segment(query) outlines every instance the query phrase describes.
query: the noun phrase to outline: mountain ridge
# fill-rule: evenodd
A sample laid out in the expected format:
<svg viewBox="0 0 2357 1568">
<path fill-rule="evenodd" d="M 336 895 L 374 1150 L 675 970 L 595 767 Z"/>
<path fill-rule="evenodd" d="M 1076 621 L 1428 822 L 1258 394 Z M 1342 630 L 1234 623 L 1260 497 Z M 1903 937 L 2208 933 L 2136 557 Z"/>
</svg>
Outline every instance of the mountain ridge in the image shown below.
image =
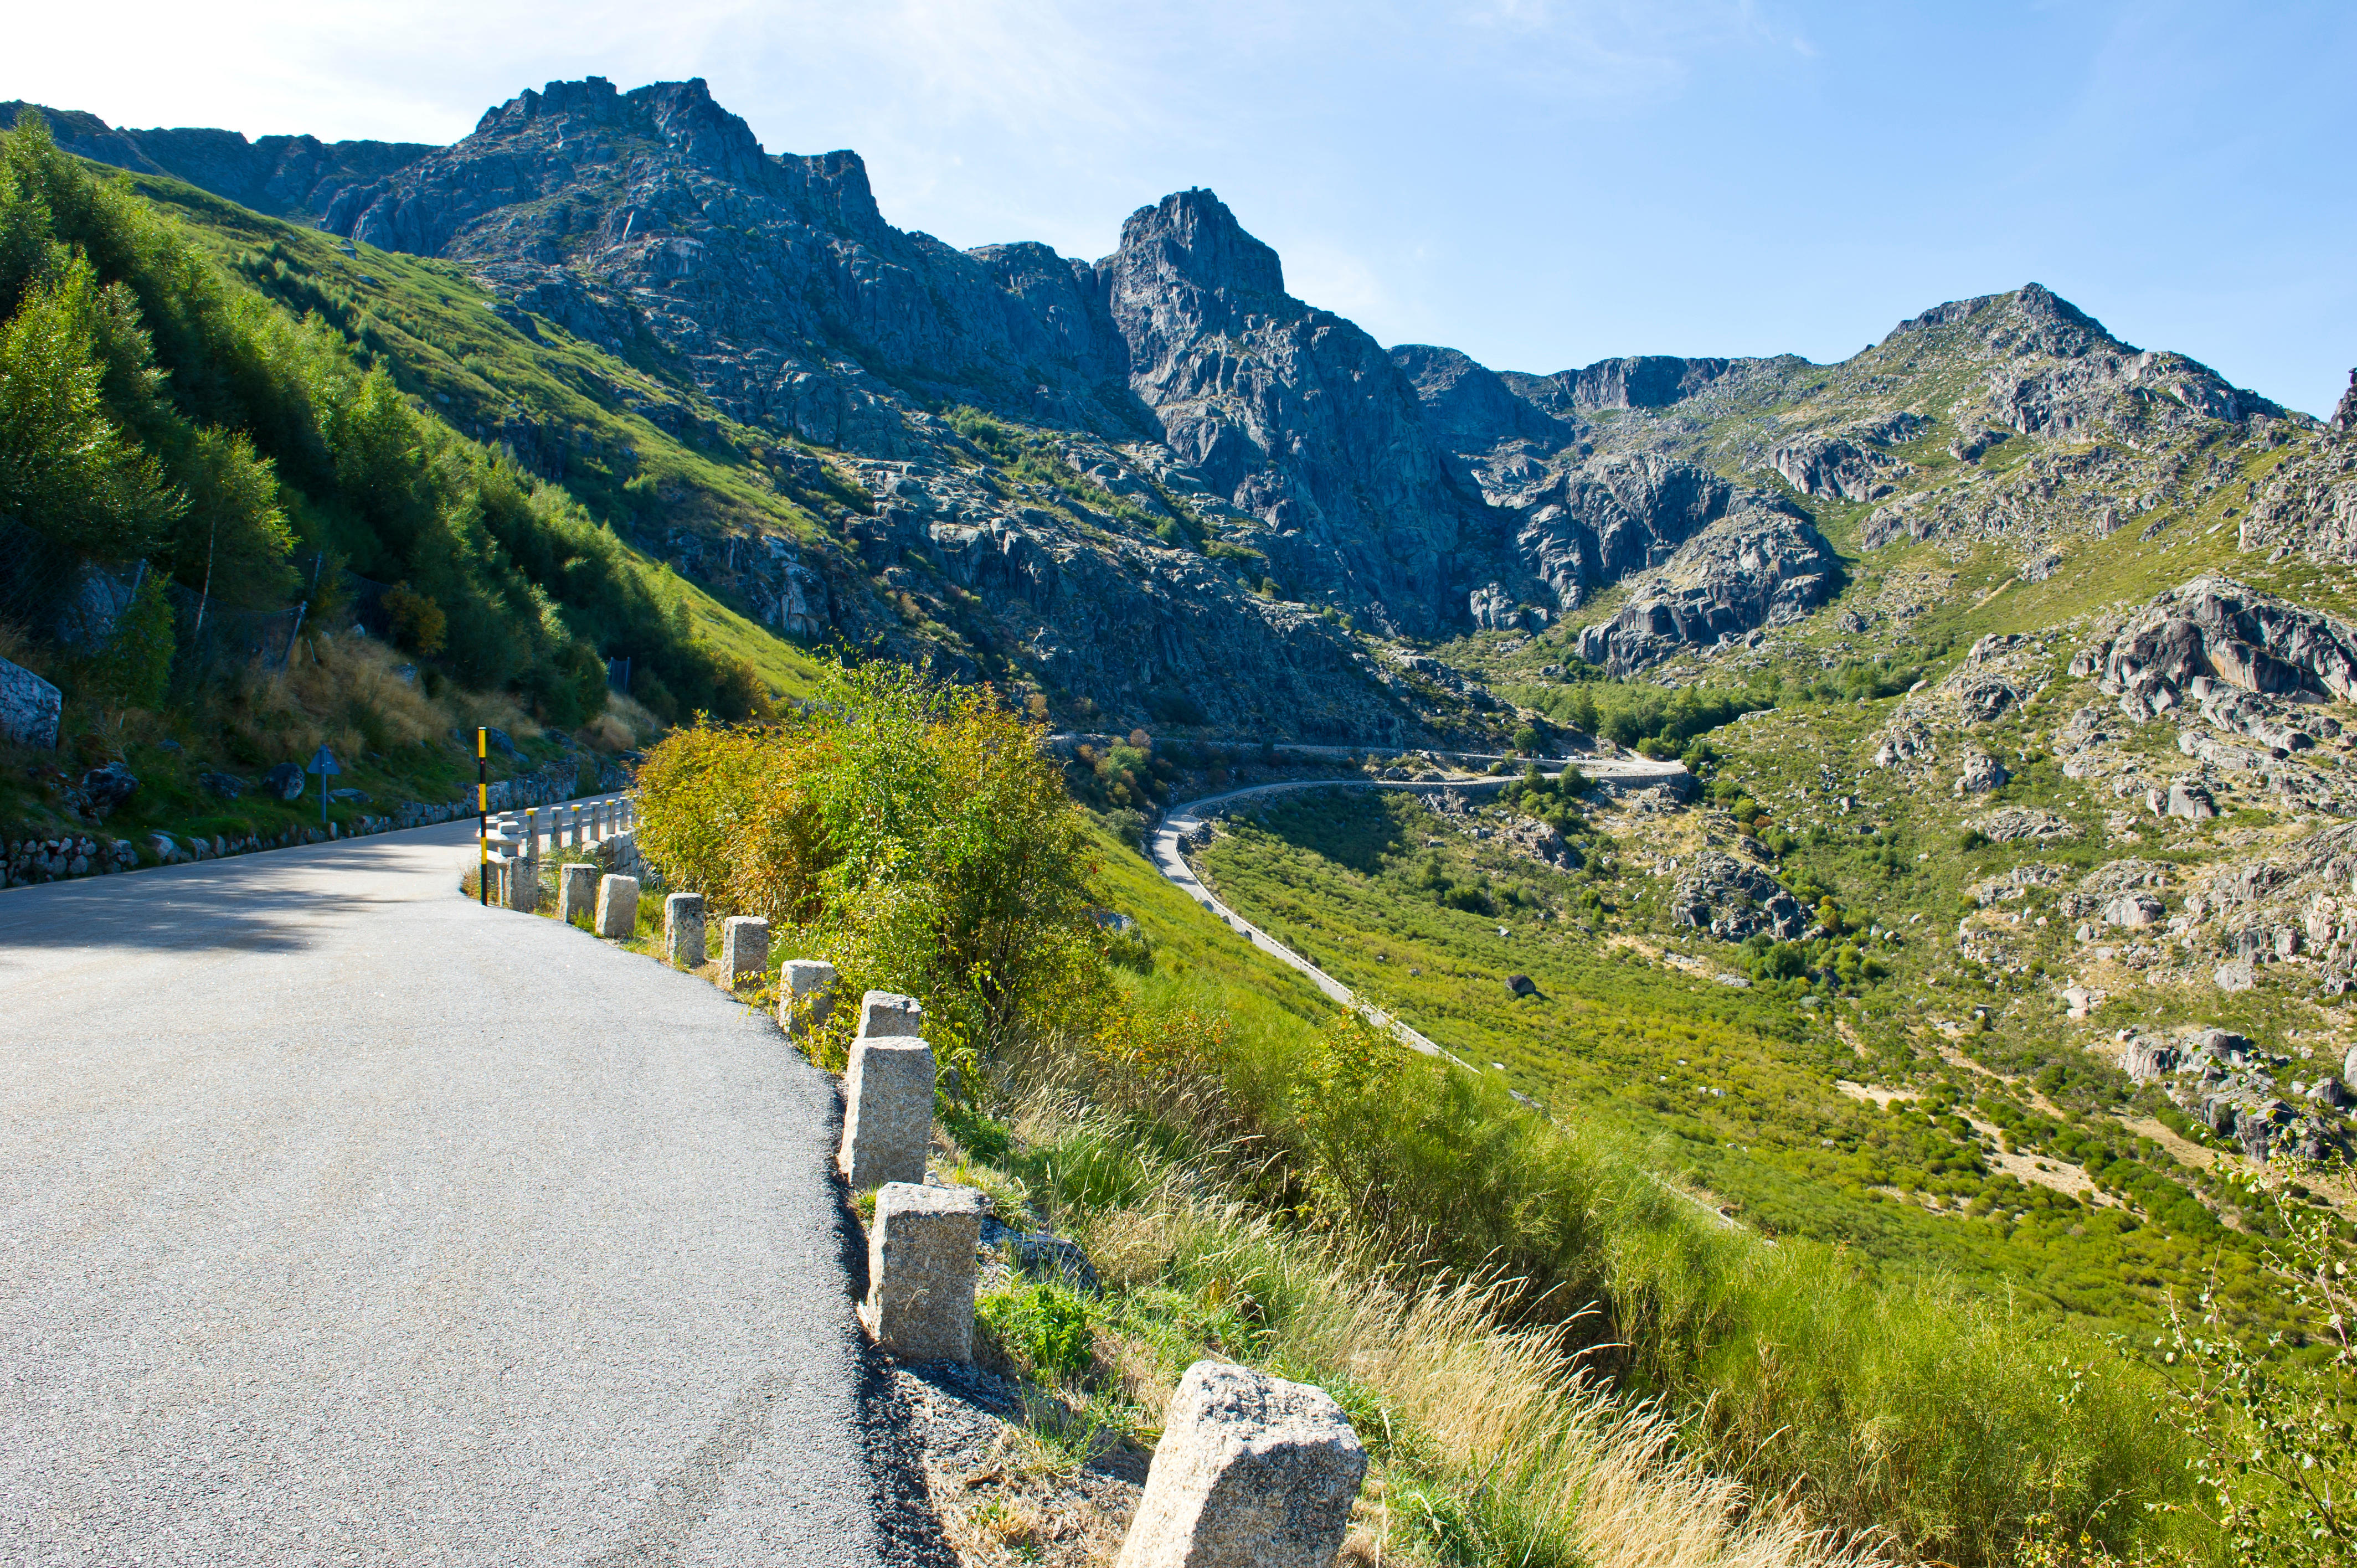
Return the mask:
<svg viewBox="0 0 2357 1568">
<path fill-rule="evenodd" d="M 1598 596 L 1627 585 L 1613 627 L 1587 626 L 1582 646 L 1618 673 L 1739 645 L 1812 615 L 1846 580 L 1841 553 L 1900 539 L 1996 545 L 2030 571 L 2127 516 L 2198 489 L 2193 454 L 2215 442 L 2304 437 L 2315 426 L 2181 355 L 2134 349 L 2041 285 L 1934 306 L 1846 360 L 1631 355 L 1547 373 L 1492 370 L 1445 347 L 1380 344 L 1353 323 L 1286 293 L 1282 260 L 1208 189 L 1179 190 L 1129 215 L 1115 252 L 1090 263 L 1023 241 L 962 250 L 887 221 L 856 153 L 772 154 L 695 79 L 629 90 L 597 77 L 527 91 L 487 111 L 466 138 L 385 168 L 402 145 L 284 145 L 327 170 L 301 191 L 309 220 L 351 242 L 457 261 L 499 297 L 520 331 L 540 321 L 671 375 L 710 426 L 832 450 L 868 494 L 871 521 L 844 524 L 831 549 L 937 624 L 989 621 L 981 639 L 1057 702 L 1133 721 L 1153 716 L 1157 688 L 1179 680 L 1213 724 L 1240 725 L 1266 709 L 1227 690 L 1275 668 L 1350 671 L 1345 696 L 1283 702 L 1319 738 L 1410 741 L 1445 732 L 1428 701 L 1402 694 L 1381 653 L 1331 629 L 1340 615 L 1380 636 L 1431 641 L 1594 618 Z M 191 162 L 192 133 L 124 133 L 70 113 L 76 150 L 108 161 L 163 163 L 254 189 L 251 177 Z M 962 406 L 1034 434 L 1077 483 L 1010 482 L 1006 464 L 941 416 Z M 785 603 L 760 549 L 691 552 L 752 600 Z M 847 591 L 829 596 L 834 633 L 875 636 Z M 1236 638 L 1261 650 L 1239 669 Z"/>
</svg>

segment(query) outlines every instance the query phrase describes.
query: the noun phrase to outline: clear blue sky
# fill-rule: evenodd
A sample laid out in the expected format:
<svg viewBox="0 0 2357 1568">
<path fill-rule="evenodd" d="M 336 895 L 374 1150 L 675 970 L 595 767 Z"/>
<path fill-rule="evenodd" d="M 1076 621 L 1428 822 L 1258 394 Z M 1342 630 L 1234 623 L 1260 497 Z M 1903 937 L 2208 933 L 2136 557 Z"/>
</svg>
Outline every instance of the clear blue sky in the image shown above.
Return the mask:
<svg viewBox="0 0 2357 1568">
<path fill-rule="evenodd" d="M 2329 413 L 2357 359 L 2357 267 L 2353 269 L 2357 6 L 2342 4 L 1830 4 L 1700 0 L 1446 5 L 931 0 L 510 4 L 503 0 L 274 1 L 110 7 L 102 48 L 76 6 L 14 24 L 0 93 L 95 112 L 111 122 L 449 141 L 521 88 L 595 72 L 623 85 L 700 74 L 774 151 L 860 150 L 887 217 L 961 245 L 1032 238 L 1091 259 L 1113 248 L 1124 215 L 1175 188 L 1208 185 L 1283 254 L 1293 292 L 1353 317 L 1383 340 L 1445 342 L 1495 366 L 1544 371 L 1632 352 L 1846 356 L 1921 308 L 2040 280 L 2138 346 L 2177 349 L 2295 408 Z"/>
</svg>

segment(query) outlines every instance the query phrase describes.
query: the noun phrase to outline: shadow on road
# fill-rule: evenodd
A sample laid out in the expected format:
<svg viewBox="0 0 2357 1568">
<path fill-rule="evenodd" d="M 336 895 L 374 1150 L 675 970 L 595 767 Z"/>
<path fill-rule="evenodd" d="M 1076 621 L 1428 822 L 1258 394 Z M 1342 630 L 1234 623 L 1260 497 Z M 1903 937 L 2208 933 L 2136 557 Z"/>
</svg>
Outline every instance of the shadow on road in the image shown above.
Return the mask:
<svg viewBox="0 0 2357 1568">
<path fill-rule="evenodd" d="M 131 949 L 155 950 L 225 949 L 296 953 L 315 945 L 311 930 L 320 918 L 411 903 L 440 894 L 455 898 L 462 846 L 451 845 L 448 875 L 432 861 L 442 846 L 384 843 L 365 840 L 18 888 L 0 892 L 0 956 L 11 949 Z"/>
</svg>

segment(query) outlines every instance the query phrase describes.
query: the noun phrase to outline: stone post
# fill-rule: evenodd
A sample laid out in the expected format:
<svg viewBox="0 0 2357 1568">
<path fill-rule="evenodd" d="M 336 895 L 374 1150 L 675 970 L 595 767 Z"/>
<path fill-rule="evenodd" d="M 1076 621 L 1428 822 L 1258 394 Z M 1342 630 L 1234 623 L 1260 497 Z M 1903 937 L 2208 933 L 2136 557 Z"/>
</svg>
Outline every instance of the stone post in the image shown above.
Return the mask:
<svg viewBox="0 0 2357 1568">
<path fill-rule="evenodd" d="M 788 961 L 782 967 L 778 1013 L 779 1023 L 790 1039 L 798 1039 L 823 1024 L 831 1014 L 837 975 L 834 966 L 822 961 Z"/>
<path fill-rule="evenodd" d="M 894 1182 L 880 1188 L 870 1231 L 869 1294 L 858 1315 L 878 1347 L 904 1361 L 971 1361 L 979 1226 L 985 1205 L 985 1194 L 974 1188 L 931 1187 Z"/>
<path fill-rule="evenodd" d="M 1369 1460 L 1340 1406 L 1322 1390 L 1228 1364 L 1201 1360 L 1187 1369 L 1171 1398 L 1144 1490 L 1116 1563 L 1116 1568 L 1331 1568 Z"/>
<path fill-rule="evenodd" d="M 728 917 L 723 923 L 721 965 L 723 983 L 733 988 L 741 979 L 767 972 L 770 931 L 768 921 L 760 917 Z"/>
<path fill-rule="evenodd" d="M 853 1042 L 844 1079 L 845 1112 L 837 1165 L 855 1192 L 890 1183 L 921 1183 L 932 1131 L 936 1061 L 928 1044 L 914 1036 L 869 1036 Z"/>
<path fill-rule="evenodd" d="M 599 880 L 596 915 L 596 931 L 600 937 L 626 939 L 634 933 L 640 886 L 636 878 L 616 875 L 606 875 Z"/>
<path fill-rule="evenodd" d="M 540 893 L 539 870 L 540 862 L 539 826 L 537 812 L 528 808 L 520 814 L 520 854 L 517 864 L 511 868 L 511 908 L 526 912 L 537 911 Z"/>
<path fill-rule="evenodd" d="M 501 891 L 505 907 L 512 910 L 529 913 L 536 911 L 539 889 L 536 862 L 518 851 L 506 856 L 500 867 L 502 875 Z"/>
<path fill-rule="evenodd" d="M 666 960 L 675 967 L 686 970 L 699 969 L 705 962 L 705 908 L 702 896 L 690 893 L 672 893 L 664 900 L 664 934 Z"/>
<path fill-rule="evenodd" d="M 595 865 L 584 863 L 562 865 L 559 871 L 560 884 L 559 918 L 570 924 L 577 915 L 593 915 L 598 895 L 598 870 Z"/>
<path fill-rule="evenodd" d="M 872 990 L 864 993 L 857 1032 L 858 1037 L 907 1036 L 921 1036 L 922 1031 L 922 1006 L 914 997 Z"/>
</svg>

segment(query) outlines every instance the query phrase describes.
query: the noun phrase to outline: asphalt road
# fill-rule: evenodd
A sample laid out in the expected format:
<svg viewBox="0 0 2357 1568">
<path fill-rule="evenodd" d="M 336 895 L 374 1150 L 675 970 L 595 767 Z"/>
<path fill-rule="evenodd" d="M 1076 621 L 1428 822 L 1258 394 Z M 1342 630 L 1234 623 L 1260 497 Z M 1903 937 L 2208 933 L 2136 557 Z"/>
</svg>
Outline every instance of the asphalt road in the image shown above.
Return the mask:
<svg viewBox="0 0 2357 1568">
<path fill-rule="evenodd" d="M 853 1328 L 854 1230 L 828 1167 L 840 1114 L 833 1083 L 716 988 L 544 918 L 476 907 L 454 890 L 472 850 L 471 822 L 0 893 L 0 1563 L 868 1563 L 902 1560 L 874 1449 L 874 1373 Z"/>
<path fill-rule="evenodd" d="M 1354 992 L 1301 955 L 1277 941 L 1218 898 L 1202 885 L 1184 858 L 1184 843 L 1211 818 L 1242 800 L 1297 791 L 1336 788 L 1389 789 L 1432 795 L 1451 789 L 1469 794 L 1500 789 L 1512 779 L 1502 776 L 1426 782 L 1366 779 L 1311 779 L 1245 787 L 1199 799 L 1176 807 L 1148 837 L 1148 853 L 1159 873 L 1260 950 L 1304 974 L 1325 994 L 1346 1006 L 1358 1006 Z M 1581 758 L 1577 763 L 1590 777 L 1627 781 L 1663 779 L 1685 774 L 1682 764 L 1633 760 Z M 1369 1015 L 1416 1051 L 1468 1065 L 1402 1020 L 1368 1009 Z"/>
</svg>

